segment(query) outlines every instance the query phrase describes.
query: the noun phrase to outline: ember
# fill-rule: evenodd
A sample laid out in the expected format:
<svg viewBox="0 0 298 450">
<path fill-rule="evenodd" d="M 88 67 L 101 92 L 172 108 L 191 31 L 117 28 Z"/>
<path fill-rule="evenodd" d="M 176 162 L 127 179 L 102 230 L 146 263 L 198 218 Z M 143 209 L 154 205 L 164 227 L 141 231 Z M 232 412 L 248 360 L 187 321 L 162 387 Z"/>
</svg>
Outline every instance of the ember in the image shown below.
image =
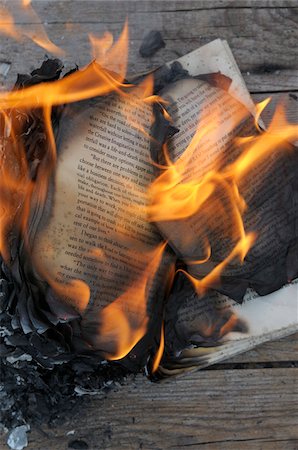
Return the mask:
<svg viewBox="0 0 298 450">
<path fill-rule="evenodd" d="M 145 367 L 149 375 L 168 375 L 196 365 L 203 366 L 216 361 L 216 348 L 244 349 L 254 342 L 268 339 L 282 329 L 292 332 L 298 328 L 293 319 L 297 298 L 297 283 L 287 284 L 297 278 L 297 191 L 297 151 L 291 143 L 298 139 L 298 127 L 287 123 L 280 106 L 267 130 L 263 130 L 259 114 L 269 101 L 254 107 L 238 73 L 232 71 L 226 44 L 218 40 L 208 44 L 219 57 L 221 73 L 200 73 L 200 67 L 207 51 L 201 49 L 145 77 L 140 75 L 132 84 L 126 80 L 128 49 L 128 27 L 126 23 L 116 44 L 108 32 L 101 38 L 90 36 L 94 61 L 81 70 L 75 69 L 61 77 L 63 66 L 59 60 L 47 60 L 29 76 L 20 75 L 13 91 L 0 93 L 1 157 L 0 196 L 1 200 L 0 233 L 2 304 L 4 345 L 1 349 L 6 360 L 5 377 L 10 378 L 16 362 L 22 374 L 25 366 L 41 388 L 50 391 L 56 380 L 63 386 L 63 369 L 48 375 L 47 370 L 63 363 L 77 380 L 71 387 L 77 393 L 92 393 L 93 387 L 75 386 L 79 375 L 96 373 L 96 384 L 105 387 L 110 376 L 125 376 L 127 370 L 136 372 Z M 267 324 L 259 323 L 250 310 L 258 311 L 259 296 L 275 293 L 266 300 L 276 307 Z M 41 29 L 34 41 L 53 53 L 62 54 Z M 18 40 L 22 35 L 9 14 L 3 10 L 7 25 L 2 31 Z M 278 290 L 287 285 L 287 312 L 281 315 L 284 299 Z M 28 392 L 28 401 L 35 404 L 44 402 L 38 395 Z M 25 12 L 34 16 L 30 1 L 23 1 Z M 49 410 L 57 400 L 53 394 L 43 408 Z M 34 375 L 36 362 L 44 368 Z"/>
</svg>

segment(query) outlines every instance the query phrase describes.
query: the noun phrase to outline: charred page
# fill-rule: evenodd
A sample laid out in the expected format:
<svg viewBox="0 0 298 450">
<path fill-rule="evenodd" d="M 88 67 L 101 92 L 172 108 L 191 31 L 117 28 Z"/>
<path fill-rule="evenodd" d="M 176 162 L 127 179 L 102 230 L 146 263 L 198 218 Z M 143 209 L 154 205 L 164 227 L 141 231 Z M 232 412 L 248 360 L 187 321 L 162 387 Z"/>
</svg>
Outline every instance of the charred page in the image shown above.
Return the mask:
<svg viewBox="0 0 298 450">
<path fill-rule="evenodd" d="M 172 105 L 167 109 L 179 131 L 168 141 L 168 154 L 171 161 L 168 171 L 163 171 L 150 190 L 152 197 L 152 216 L 181 259 L 186 263 L 189 274 L 201 281 L 202 287 L 216 288 L 239 302 L 249 286 L 262 296 L 278 289 L 298 275 L 297 261 L 294 256 L 297 250 L 297 228 L 298 214 L 296 200 L 297 191 L 298 161 L 296 148 L 287 143 L 275 148 L 271 142 L 273 134 L 257 130 L 253 118 L 242 104 L 227 92 L 200 80 L 188 78 L 174 82 L 162 91 L 162 96 Z M 172 178 L 167 187 L 165 178 Z M 265 141 L 268 136 L 269 144 Z"/>
<path fill-rule="evenodd" d="M 187 76 L 180 68 L 180 78 L 164 87 L 161 94 L 168 102 L 167 109 L 179 131 L 170 139 L 163 155 L 159 153 L 159 163 L 168 165 L 168 169 L 161 171 L 150 190 L 151 202 L 150 215 L 177 254 L 181 262 L 165 312 L 165 351 L 159 370 L 165 375 L 196 365 L 205 366 L 245 350 L 264 341 L 295 332 L 298 327 L 298 283 L 287 284 L 297 277 L 297 230 L 298 216 L 297 199 L 298 160 L 297 149 L 284 141 L 277 146 L 278 138 L 270 128 L 266 133 L 255 124 L 251 106 L 239 100 L 232 87 L 238 82 L 233 80 L 228 91 L 199 79 L 190 53 L 187 60 L 192 68 L 193 77 Z"/>
<path fill-rule="evenodd" d="M 56 294 L 81 314 L 81 329 L 84 340 L 94 349 L 110 359 L 123 359 L 141 339 L 140 355 L 137 359 L 137 364 L 141 364 L 160 329 L 164 295 L 167 288 L 167 280 L 172 268 L 174 258 L 165 246 L 156 227 L 148 222 L 144 206 L 147 202 L 146 189 L 153 179 L 153 171 L 149 153 L 150 143 L 150 127 L 153 119 L 151 106 L 137 100 L 135 96 L 113 94 L 103 98 L 98 98 L 68 106 L 62 118 L 57 140 L 58 160 L 57 167 L 40 220 L 32 228 L 33 258 L 36 275 L 46 280 Z"/>
</svg>

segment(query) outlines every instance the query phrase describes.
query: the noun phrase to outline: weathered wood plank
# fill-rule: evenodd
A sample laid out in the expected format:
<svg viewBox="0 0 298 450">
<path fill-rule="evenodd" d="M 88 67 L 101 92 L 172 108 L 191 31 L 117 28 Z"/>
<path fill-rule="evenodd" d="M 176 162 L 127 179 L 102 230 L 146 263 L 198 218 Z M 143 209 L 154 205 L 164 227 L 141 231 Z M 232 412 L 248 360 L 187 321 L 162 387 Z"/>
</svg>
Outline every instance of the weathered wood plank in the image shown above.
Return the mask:
<svg viewBox="0 0 298 450">
<path fill-rule="evenodd" d="M 297 449 L 298 437 L 298 369 L 257 369 L 255 370 L 231 370 L 193 373 L 158 384 L 152 384 L 141 376 L 115 391 L 108 394 L 106 398 L 90 399 L 78 415 L 54 430 L 43 428 L 43 432 L 33 429 L 29 437 L 30 441 L 29 449 L 52 450 L 60 450 L 68 448 L 68 443 L 75 439 L 83 440 L 89 445 L 89 449 L 166 449 L 177 450 L 182 448 L 223 449 Z M 74 436 L 66 436 L 67 431 L 75 430 Z"/>
<path fill-rule="evenodd" d="M 190 10 L 181 9 L 184 2 L 172 2 L 181 8 L 176 11 L 170 2 L 121 2 L 121 8 L 115 8 L 116 2 L 99 1 L 95 2 L 50 2 L 36 1 L 34 4 L 51 39 L 66 52 L 64 59 L 67 69 L 77 63 L 84 66 L 90 59 L 88 33 L 102 34 L 107 29 L 118 36 L 127 15 L 130 26 L 130 49 L 129 72 L 134 73 L 152 68 L 186 53 L 218 37 L 227 39 L 229 43 L 250 90 L 256 92 L 291 90 L 298 89 L 298 8 L 288 7 L 264 8 L 256 1 L 253 8 L 197 9 L 195 1 L 193 8 L 189 5 L 193 2 L 185 2 L 184 9 L 188 5 Z M 14 62 L 6 79 L 11 83 L 17 72 L 26 72 L 38 64 L 46 52 L 27 40 L 22 44 L 14 42 L 11 38 L 1 37 L 0 61 Z M 149 59 L 142 59 L 138 53 L 143 36 L 151 29 L 161 30 L 167 46 Z M 33 24 L 22 25 L 31 29 Z M 9 3 L 10 8 L 13 9 L 13 4 Z M 296 4 L 285 2 L 285 5 Z"/>
<path fill-rule="evenodd" d="M 296 0 L 200 0 L 108 0 L 84 0 L 84 2 L 77 0 L 53 0 L 49 1 L 43 0 L 32 0 L 32 5 L 39 16 L 45 19 L 48 23 L 55 22 L 64 22 L 65 18 L 63 14 L 67 7 L 69 21 L 84 22 L 88 22 L 96 20 L 96 16 L 99 12 L 107 14 L 116 13 L 122 14 L 123 10 L 127 13 L 145 13 L 151 15 L 156 12 L 160 13 L 177 12 L 183 12 L 220 9 L 228 10 L 233 9 L 264 8 L 297 8 L 297 4 Z M 2 0 L 1 2 L 13 9 L 18 23 L 24 22 L 24 15 L 21 14 L 19 7 L 21 0 Z M 37 21 L 31 17 L 30 21 Z"/>
</svg>

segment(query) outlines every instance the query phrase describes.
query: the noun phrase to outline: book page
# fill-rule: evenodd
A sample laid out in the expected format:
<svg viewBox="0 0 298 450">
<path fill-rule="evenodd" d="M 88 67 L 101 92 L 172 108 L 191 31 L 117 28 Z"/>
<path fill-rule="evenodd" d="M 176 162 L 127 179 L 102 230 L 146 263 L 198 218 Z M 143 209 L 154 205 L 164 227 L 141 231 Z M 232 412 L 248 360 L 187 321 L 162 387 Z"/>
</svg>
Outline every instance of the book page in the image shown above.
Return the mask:
<svg viewBox="0 0 298 450">
<path fill-rule="evenodd" d="M 237 155 L 238 150 L 233 144 L 233 138 L 238 135 L 249 135 L 255 132 L 253 121 L 247 120 L 247 111 L 245 107 L 222 89 L 211 86 L 206 82 L 193 79 L 184 79 L 171 84 L 160 93 L 168 101 L 167 110 L 171 116 L 174 124 L 179 130 L 169 141 L 168 149 L 171 160 L 179 164 L 179 167 L 185 164 L 181 177 L 181 183 L 195 182 L 198 186 L 208 172 L 219 170 L 233 160 Z M 196 214 L 183 220 L 160 221 L 158 226 L 181 258 L 187 260 L 197 260 L 204 259 L 206 238 L 211 239 L 210 230 L 216 225 L 218 231 L 213 233 L 212 247 L 214 252 L 214 246 L 218 241 L 218 234 L 222 234 L 223 228 L 228 228 L 227 217 L 219 216 L 211 211 L 212 203 L 210 202 Z M 210 270 L 211 260 L 199 267 L 201 274 Z M 194 145 L 190 144 L 197 133 L 199 141 Z M 227 249 L 229 243 L 223 248 L 223 243 L 221 238 L 221 254 Z M 209 126 L 214 119 L 214 124 L 210 130 Z M 221 228 L 220 222 L 224 221 Z"/>
<path fill-rule="evenodd" d="M 269 295 L 261 297 L 251 290 L 247 291 L 242 304 L 237 303 L 226 296 L 214 291 L 209 293 L 202 297 L 197 296 L 187 281 L 181 289 L 175 288 L 167 305 L 168 320 L 165 327 L 165 340 L 166 344 L 165 353 L 161 365 L 161 372 L 169 374 L 194 366 L 205 367 L 247 350 L 266 341 L 280 338 L 288 334 L 295 333 L 298 329 L 298 280 L 286 285 L 281 289 Z"/>
<path fill-rule="evenodd" d="M 257 236 L 256 242 L 241 265 L 238 259 L 227 265 L 221 275 L 221 283 L 215 282 L 214 287 L 220 291 L 211 291 L 199 297 L 191 286 L 175 286 L 167 306 L 165 332 L 166 351 L 161 366 L 165 371 L 194 365 L 207 365 L 247 349 L 264 341 L 295 332 L 298 327 L 298 284 L 286 284 L 297 275 L 296 259 L 292 255 L 296 253 L 298 212 L 296 202 L 297 154 L 286 147 L 259 162 L 239 184 L 239 191 L 247 206 L 243 216 L 245 232 L 255 232 Z M 234 137 L 255 135 L 256 131 L 252 118 L 247 112 L 253 112 L 239 76 L 239 70 L 236 65 L 230 64 L 225 49 L 221 54 L 221 67 L 227 67 L 221 72 L 234 78 L 228 93 L 195 79 L 181 79 L 164 88 L 162 94 L 169 102 L 167 109 L 179 131 L 169 140 L 168 149 L 171 160 L 180 163 L 186 161 L 181 183 L 201 181 L 207 173 L 214 170 L 220 172 L 239 156 L 239 150 L 233 141 Z M 178 255 L 186 263 L 188 273 L 200 280 L 212 271 L 229 253 L 235 242 L 225 231 L 233 226 L 228 214 L 222 214 L 222 210 L 217 207 L 220 203 L 225 205 L 222 192 L 218 190 L 205 207 L 201 208 L 198 213 L 186 218 L 159 221 L 158 226 Z M 218 69 L 216 56 L 207 59 L 207 47 L 213 43 L 206 45 L 205 62 L 201 60 L 201 48 L 178 60 L 194 76 L 207 71 Z M 222 118 L 216 122 L 216 132 L 203 134 L 196 145 L 192 145 L 196 133 L 207 128 L 214 116 Z M 206 237 L 211 249 L 211 255 L 206 259 Z M 194 260 L 204 261 L 199 264 L 190 264 Z M 243 305 L 236 303 L 244 297 Z M 248 287 L 253 286 L 258 293 Z M 190 155 L 188 146 L 192 147 Z M 233 120 L 238 116 L 240 120 Z"/>
<path fill-rule="evenodd" d="M 122 306 L 128 314 L 137 314 L 130 305 L 140 303 L 140 289 L 130 290 L 133 285 L 139 286 L 162 240 L 154 225 L 148 223 L 144 210 L 147 186 L 153 180 L 153 172 L 149 154 L 150 140 L 149 132 L 152 119 L 152 111 L 150 106 L 140 102 L 135 104 L 132 112 L 130 103 L 124 98 L 116 94 L 99 99 L 94 99 L 69 106 L 62 120 L 58 140 L 58 159 L 51 197 L 45 210 L 33 243 L 33 255 L 37 272 L 55 286 L 55 283 L 63 284 L 76 280 L 82 280 L 90 290 L 90 301 L 84 312 L 82 325 L 91 342 L 96 346 L 111 346 L 112 343 L 97 342 L 100 322 L 100 311 L 129 291 L 129 304 L 123 302 Z M 150 276 L 157 272 L 154 282 L 145 284 L 146 289 L 145 310 L 141 313 L 155 316 L 154 312 L 161 304 L 172 259 L 165 254 Z M 127 118 L 132 114 L 131 123 Z"/>
<path fill-rule="evenodd" d="M 170 157 L 181 166 L 185 165 L 181 177 L 181 183 L 193 183 L 194 190 L 208 174 L 216 173 L 220 175 L 228 165 L 235 161 L 240 154 L 240 148 L 234 142 L 235 138 L 255 135 L 256 131 L 253 118 L 248 114 L 246 108 L 226 92 L 203 81 L 192 79 L 185 79 L 173 83 L 161 93 L 170 102 L 167 109 L 179 131 L 169 141 L 168 145 Z M 271 274 L 272 282 L 281 285 L 287 282 L 285 259 L 288 247 L 295 238 L 295 221 L 297 217 L 294 196 L 287 194 L 295 191 L 295 181 L 297 173 L 294 162 L 296 156 L 285 148 L 282 153 L 276 153 L 258 162 L 238 185 L 239 191 L 247 206 L 243 214 L 243 222 L 246 233 L 252 232 L 257 234 L 257 241 L 243 265 L 233 260 L 225 269 L 223 276 L 240 276 L 246 279 L 256 273 L 262 279 L 262 271 L 275 264 L 280 258 L 279 275 Z M 163 220 L 158 223 L 159 228 L 181 258 L 185 260 L 202 260 L 206 255 L 206 239 L 211 247 L 212 255 L 206 262 L 198 265 L 189 265 L 188 270 L 192 275 L 201 278 L 210 272 L 229 255 L 241 236 L 236 230 L 233 218 L 233 206 L 229 201 L 230 190 L 224 191 L 217 179 L 213 182 L 214 192 L 203 206 L 194 214 L 184 219 Z M 193 145 L 191 140 L 198 136 L 198 142 Z M 264 285 L 268 284 L 265 277 Z M 213 120 L 215 124 L 210 128 Z M 285 207 L 278 207 L 283 203 Z"/>
<path fill-rule="evenodd" d="M 82 280 L 90 289 L 90 300 L 83 316 L 83 326 L 92 345 L 105 350 L 114 345 L 100 338 L 101 312 L 118 299 L 142 278 L 163 235 L 175 252 L 188 266 L 188 272 L 197 277 L 205 276 L 225 257 L 234 243 L 235 237 L 225 235 L 221 230 L 229 228 L 228 215 L 213 215 L 212 205 L 190 219 L 157 223 L 159 230 L 147 221 L 143 208 L 146 204 L 148 186 L 157 177 L 149 156 L 150 140 L 148 136 L 152 119 L 151 107 L 135 108 L 135 126 L 127 122 L 125 100 L 118 95 L 70 106 L 61 126 L 58 148 L 58 164 L 50 196 L 34 239 L 34 256 L 36 269 L 42 278 L 46 272 L 51 280 L 62 283 L 77 279 Z M 203 130 L 211 113 L 218 118 L 215 135 L 203 137 L 187 163 L 181 182 L 202 178 L 211 169 L 220 170 L 236 158 L 240 151 L 232 142 L 235 135 L 247 136 L 254 132 L 253 118 L 247 112 L 254 114 L 254 107 L 236 64 L 225 42 L 218 40 L 179 59 L 192 76 L 220 71 L 233 79 L 228 93 L 203 81 L 189 78 L 172 83 L 161 93 L 169 102 L 168 109 L 179 131 L 169 142 L 169 152 L 173 162 L 185 158 L 185 150 L 197 132 L 199 120 Z M 223 292 L 229 297 L 218 294 L 216 302 L 220 305 L 226 305 L 226 298 L 241 299 L 247 290 L 249 276 L 262 295 L 273 290 L 272 278 L 279 288 L 288 278 L 285 270 L 286 244 L 292 239 L 296 212 L 292 207 L 292 195 L 285 180 L 296 164 L 271 158 L 261 163 L 240 188 L 252 213 L 244 218 L 246 231 L 259 230 L 258 245 L 244 266 L 230 263 L 224 274 Z M 216 323 L 216 330 L 225 326 L 234 315 L 230 308 L 212 307 L 212 315 L 190 305 L 195 294 L 182 287 L 178 302 L 168 302 L 165 321 L 172 333 L 166 335 L 166 361 L 173 351 L 175 364 L 178 349 L 182 352 L 193 344 L 206 346 L 206 332 L 199 341 L 193 338 L 193 328 L 196 338 L 201 335 L 200 323 Z M 160 323 L 162 316 L 163 298 L 174 257 L 167 251 L 161 261 L 154 281 L 146 291 L 146 309 L 151 320 Z M 248 322 L 237 316 L 231 332 L 245 335 L 250 343 Z M 213 246 L 212 256 L 205 264 L 195 265 L 188 264 L 189 260 L 206 258 L 206 235 Z M 278 165 L 282 168 L 284 176 L 275 183 L 270 183 L 270 172 Z M 271 339 L 280 331 L 279 324 L 269 323 L 268 328 Z M 211 333 L 210 346 L 223 344 L 220 335 Z M 272 273 L 271 262 L 275 262 L 278 256 L 281 264 Z M 139 296 L 136 291 L 131 297 L 133 303 L 137 303 Z M 293 317 L 293 309 L 285 311 L 288 319 Z M 297 291 L 291 291 L 292 306 Z M 177 326 L 178 315 L 182 325 L 179 331 Z M 123 308 L 136 315 L 127 304 Z M 261 191 L 264 202 L 255 194 Z M 177 333 L 177 339 L 172 339 L 173 331 Z M 278 243 L 274 246 L 269 245 L 272 241 Z"/>
<path fill-rule="evenodd" d="M 253 102 L 247 89 L 243 78 L 227 42 L 221 39 L 217 39 L 193 51 L 186 55 L 179 58 L 178 60 L 191 76 L 219 72 L 233 80 L 229 89 L 229 93 L 241 103 L 253 114 L 255 113 L 255 107 Z M 171 61 L 168 65 L 172 63 Z"/>
</svg>

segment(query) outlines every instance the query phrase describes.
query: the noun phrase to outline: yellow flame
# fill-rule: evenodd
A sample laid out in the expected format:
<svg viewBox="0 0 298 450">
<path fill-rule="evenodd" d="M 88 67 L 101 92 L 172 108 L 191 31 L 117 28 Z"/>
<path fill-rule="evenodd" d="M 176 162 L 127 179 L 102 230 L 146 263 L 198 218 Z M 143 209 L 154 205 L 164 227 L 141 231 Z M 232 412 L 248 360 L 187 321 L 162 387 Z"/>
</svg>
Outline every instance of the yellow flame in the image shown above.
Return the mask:
<svg viewBox="0 0 298 450">
<path fill-rule="evenodd" d="M 206 290 L 210 289 L 220 278 L 220 276 L 224 269 L 231 261 L 237 257 L 243 262 L 246 255 L 256 239 L 256 233 L 249 233 L 239 240 L 229 255 L 212 270 L 211 270 L 209 274 L 199 280 L 194 277 L 184 270 L 180 269 L 179 271 L 183 272 L 189 279 L 192 283 L 197 293 L 201 295 L 205 293 Z"/>
<path fill-rule="evenodd" d="M 111 360 L 116 360 L 125 357 L 145 334 L 147 330 L 148 319 L 147 310 L 147 297 L 153 282 L 156 273 L 159 267 L 166 244 L 165 242 L 157 247 L 154 251 L 147 255 L 149 261 L 147 266 L 142 275 L 118 298 L 102 310 L 100 314 L 102 326 L 100 327 L 99 334 L 97 341 L 97 348 L 101 345 L 105 346 L 105 343 L 116 343 L 117 349 L 114 354 L 106 354 L 106 357 Z"/>
<path fill-rule="evenodd" d="M 0 168 L 1 174 L 0 185 L 1 189 L 2 205 L 0 216 L 0 252 L 8 258 L 7 243 L 7 233 L 15 215 L 15 210 L 21 216 L 18 221 L 19 227 L 26 242 L 27 225 L 30 209 L 33 189 L 35 193 L 35 198 L 38 203 L 44 203 L 47 194 L 48 184 L 56 165 L 56 148 L 51 119 L 52 107 L 110 93 L 115 90 L 121 94 L 120 88 L 127 88 L 123 83 L 126 70 L 125 64 L 121 63 L 121 74 L 112 74 L 94 62 L 81 71 L 75 72 L 63 79 L 50 83 L 43 83 L 17 91 L 0 93 L 0 110 L 11 144 L 5 143 L 6 149 L 1 156 L 4 161 Z M 24 150 L 20 141 L 15 139 L 16 131 L 24 125 L 26 120 L 26 111 L 37 107 L 43 109 L 44 122 L 47 135 L 47 151 L 39 167 L 37 180 L 34 184 L 30 179 L 29 171 Z M 111 54 L 119 58 L 123 54 L 125 62 L 127 53 L 128 29 L 126 24 L 119 39 L 110 50 Z M 23 117 L 17 122 L 13 111 L 18 111 L 18 118 Z M 17 205 L 11 202 L 11 198 L 17 199 Z M 13 149 L 8 153 L 9 146 Z"/>
<path fill-rule="evenodd" d="M 262 131 L 259 125 L 259 121 L 262 113 L 267 106 L 270 102 L 271 101 L 271 97 L 268 97 L 268 98 L 257 104 L 256 103 L 255 109 L 256 113 L 255 114 L 255 125 L 258 130 L 258 131 Z"/>
<path fill-rule="evenodd" d="M 108 32 L 101 38 L 89 35 L 94 61 L 83 70 L 55 82 L 44 83 L 17 91 L 0 93 L 0 119 L 4 123 L 2 140 L 4 150 L 0 152 L 0 252 L 9 262 L 9 252 L 7 246 L 7 237 L 12 224 L 17 222 L 25 240 L 33 196 L 40 203 L 45 202 L 49 181 L 56 166 L 56 150 L 51 118 L 53 106 L 82 100 L 115 92 L 126 98 L 123 114 L 131 125 L 145 133 L 134 114 L 137 105 L 157 102 L 161 105 L 167 105 L 163 99 L 153 94 L 153 76 L 148 76 L 138 87 L 125 83 L 128 57 L 128 26 L 126 22 L 117 43 L 113 43 L 113 36 Z M 186 273 L 199 293 L 203 293 L 208 287 L 216 282 L 227 265 L 236 258 L 243 260 L 256 239 L 256 233 L 246 233 L 242 217 L 247 205 L 238 186 L 257 164 L 287 141 L 298 140 L 298 127 L 287 123 L 283 109 L 279 107 L 267 131 L 259 135 L 238 139 L 237 142 L 242 150 L 239 157 L 229 166 L 222 168 L 217 160 L 208 171 L 198 178 L 189 175 L 193 158 L 202 141 L 207 136 L 212 140 L 216 139 L 217 130 L 222 118 L 215 114 L 202 118 L 203 127 L 199 124 L 195 134 L 180 158 L 172 162 L 166 146 L 164 146 L 165 166 L 160 165 L 161 174 L 149 187 L 150 204 L 146 210 L 150 221 L 158 222 L 184 220 L 201 213 L 213 217 L 209 225 L 213 226 L 218 215 L 225 218 L 230 227 L 222 232 L 233 240 L 233 246 L 228 255 L 200 280 Z M 99 343 L 115 343 L 116 350 L 105 355 L 111 360 L 120 359 L 127 355 L 147 331 L 148 322 L 147 303 L 148 294 L 161 261 L 166 244 L 161 244 L 152 254 L 144 255 L 147 265 L 141 276 L 120 296 L 100 312 Z M 38 171 L 37 179 L 32 181 L 23 144 L 16 138 L 26 119 L 26 111 L 35 108 L 42 108 L 47 137 L 47 151 Z M 19 40 L 25 35 L 42 47 L 55 54 L 63 54 L 62 50 L 51 42 L 41 24 L 25 30 L 16 25 L 12 14 L 1 8 L 0 13 L 0 32 Z M 90 288 L 82 280 L 73 280 L 67 283 L 50 279 L 44 274 L 45 278 L 61 298 L 69 301 L 82 313 L 86 310 L 90 295 Z M 185 261 L 190 265 L 203 264 L 211 260 L 212 248 L 206 235 L 201 238 L 205 244 L 205 258 Z M 161 330 L 160 345 L 153 363 L 153 371 L 156 371 L 162 357 L 164 345 L 164 325 Z M 35 22 L 40 21 L 29 0 L 22 0 L 22 6 L 27 15 Z M 263 110 L 271 99 L 267 99 L 256 107 L 256 126 Z M 98 258 L 104 258 L 105 254 L 100 248 L 91 253 Z M 245 118 L 243 110 L 234 120 L 235 125 Z M 22 120 L 16 121 L 15 111 L 24 115 Z M 164 116 L 170 120 L 168 112 L 164 109 Z"/>
<path fill-rule="evenodd" d="M 219 281 L 221 274 L 228 264 L 237 256 L 242 262 L 257 237 L 255 232 L 246 233 L 242 217 L 246 207 L 246 203 L 239 190 L 239 186 L 247 175 L 263 160 L 271 153 L 278 151 L 288 141 L 294 141 L 298 139 L 298 126 L 287 123 L 284 110 L 279 106 L 267 131 L 255 136 L 237 139 L 238 146 L 242 150 L 234 162 L 223 168 L 217 167 L 216 160 L 211 168 L 199 177 L 193 176 L 189 167 L 195 152 L 203 138 L 207 136 L 211 142 L 216 142 L 216 131 L 219 117 L 213 116 L 203 129 L 199 122 L 197 130 L 185 151 L 175 162 L 171 162 L 167 148 L 165 148 L 165 158 L 167 166 L 163 167 L 160 174 L 149 187 L 148 196 L 150 200 L 149 205 L 146 209 L 150 221 L 158 223 L 183 220 L 193 217 L 205 217 L 208 225 L 207 233 L 216 227 L 217 217 L 226 218 L 227 228 L 221 231 L 234 243 L 227 257 L 218 263 L 203 279 L 198 279 L 187 273 L 199 295 Z M 202 259 L 186 260 L 188 265 L 203 264 L 209 260 L 213 249 L 209 246 L 207 257 Z M 260 115 L 271 99 L 267 99 L 257 106 L 256 123 L 259 119 Z M 188 246 L 190 245 L 187 235 L 178 237 Z M 235 123 L 242 121 L 244 117 L 242 110 L 240 117 L 235 117 Z M 208 241 L 208 235 L 200 237 Z"/>
<path fill-rule="evenodd" d="M 159 366 L 161 359 L 163 355 L 165 342 L 164 329 L 164 324 L 162 324 L 160 338 L 160 342 L 158 350 L 154 358 L 152 369 L 152 373 L 155 373 Z"/>
</svg>

